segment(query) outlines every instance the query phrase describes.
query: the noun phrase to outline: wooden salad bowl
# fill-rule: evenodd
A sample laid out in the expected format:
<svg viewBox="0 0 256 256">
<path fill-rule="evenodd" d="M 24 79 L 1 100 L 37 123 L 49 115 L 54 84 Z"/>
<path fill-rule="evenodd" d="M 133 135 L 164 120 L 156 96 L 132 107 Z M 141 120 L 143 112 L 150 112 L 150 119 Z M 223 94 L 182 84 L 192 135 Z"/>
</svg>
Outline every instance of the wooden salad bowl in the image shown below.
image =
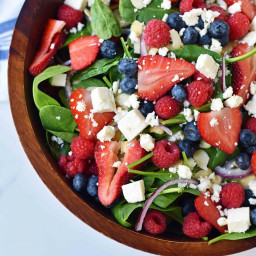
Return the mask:
<svg viewBox="0 0 256 256">
<path fill-rule="evenodd" d="M 28 68 L 37 49 L 44 26 L 48 18 L 55 18 L 56 11 L 62 2 L 61 0 L 26 0 L 22 9 L 15 28 L 10 50 L 8 78 L 9 78 L 9 95 L 11 108 L 14 121 L 20 140 L 27 155 L 34 168 L 45 184 L 58 199 L 63 204 L 73 213 L 84 222 L 105 235 L 119 242 L 134 248 L 155 254 L 166 255 L 226 255 L 243 251 L 252 248 L 256 245 L 256 238 L 236 241 L 222 241 L 209 246 L 206 241 L 191 239 L 184 236 L 178 235 L 151 236 L 143 232 L 138 233 L 131 229 L 125 228 L 118 224 L 108 210 L 88 198 L 83 198 L 74 192 L 70 182 L 60 170 L 46 143 L 45 134 L 40 122 L 38 112 L 33 102 L 32 93 L 32 83 L 33 79 L 28 72 Z"/>
</svg>

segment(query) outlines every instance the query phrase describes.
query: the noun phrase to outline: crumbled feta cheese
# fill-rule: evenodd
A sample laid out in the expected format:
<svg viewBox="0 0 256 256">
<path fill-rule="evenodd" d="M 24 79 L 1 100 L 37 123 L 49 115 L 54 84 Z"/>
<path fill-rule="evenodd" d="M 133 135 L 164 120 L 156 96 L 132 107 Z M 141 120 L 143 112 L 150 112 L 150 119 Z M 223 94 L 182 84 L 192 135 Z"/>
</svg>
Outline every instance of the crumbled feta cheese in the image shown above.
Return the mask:
<svg viewBox="0 0 256 256">
<path fill-rule="evenodd" d="M 223 0 L 217 0 L 218 5 L 222 8 L 222 9 L 227 10 L 227 3 Z"/>
<path fill-rule="evenodd" d="M 206 76 L 208 78 L 214 79 L 216 77 L 218 70 L 219 66 L 210 55 L 206 54 L 202 54 L 198 57 L 196 65 L 196 69 Z"/>
<path fill-rule="evenodd" d="M 104 126 L 102 130 L 99 131 L 97 135 L 97 139 L 101 141 L 102 142 L 107 141 L 111 141 L 111 140 L 115 135 L 115 128 L 111 126 Z"/>
<path fill-rule="evenodd" d="M 124 110 L 120 107 L 118 107 L 115 113 L 117 114 L 114 116 L 114 121 L 117 122 L 121 120 L 128 112 L 127 110 Z"/>
<path fill-rule="evenodd" d="M 256 199 L 254 198 L 249 198 L 248 200 L 251 206 L 252 205 L 256 205 Z"/>
<path fill-rule="evenodd" d="M 161 48 L 160 47 L 158 51 L 159 55 L 164 56 L 166 56 L 168 52 L 168 48 L 164 47 Z"/>
<path fill-rule="evenodd" d="M 178 168 L 176 167 L 169 167 L 169 172 L 173 173 L 177 173 Z"/>
<path fill-rule="evenodd" d="M 190 169 L 190 168 L 185 165 L 180 165 L 178 166 L 178 170 L 177 172 L 180 178 L 189 179 L 191 179 L 192 175 L 192 173 Z"/>
<path fill-rule="evenodd" d="M 184 107 L 187 108 L 190 106 L 189 100 L 188 102 L 186 99 L 183 103 Z"/>
<path fill-rule="evenodd" d="M 81 31 L 84 27 L 84 24 L 79 22 L 77 25 L 77 31 Z"/>
<path fill-rule="evenodd" d="M 77 33 L 77 29 L 78 28 L 74 27 L 70 29 L 69 32 L 74 34 Z"/>
<path fill-rule="evenodd" d="M 231 14 L 238 13 L 236 12 L 241 12 L 241 1 L 237 2 L 232 5 L 228 7 L 228 12 Z"/>
<path fill-rule="evenodd" d="M 249 189 L 253 192 L 254 196 L 256 196 L 256 180 L 251 180 L 248 184 Z"/>
<path fill-rule="evenodd" d="M 219 54 L 222 52 L 222 48 L 221 43 L 217 40 L 213 38 L 212 39 L 212 43 L 210 47 L 210 50 L 215 52 Z"/>
<path fill-rule="evenodd" d="M 219 16 L 219 15 L 218 11 L 217 13 L 213 12 L 215 11 L 209 10 L 204 9 L 201 16 L 203 21 L 206 23 L 210 24 L 211 23 L 214 21 L 215 17 Z"/>
<path fill-rule="evenodd" d="M 222 186 L 221 186 L 217 184 L 213 184 L 212 189 L 213 189 L 213 193 L 211 197 L 211 200 L 214 202 L 218 203 L 220 200 L 220 193 L 222 189 Z"/>
<path fill-rule="evenodd" d="M 220 125 L 219 124 L 218 120 L 216 118 L 212 118 L 210 122 L 210 126 L 213 127 Z"/>
<path fill-rule="evenodd" d="M 56 119 L 59 120 L 62 118 L 60 116 L 56 116 Z"/>
<path fill-rule="evenodd" d="M 210 188 L 212 184 L 211 183 L 210 179 L 207 177 L 201 177 L 199 178 L 200 184 L 198 186 L 198 190 L 202 192 L 203 192 Z"/>
<path fill-rule="evenodd" d="M 176 30 L 172 29 L 171 28 L 170 33 L 172 41 L 172 48 L 174 49 L 178 49 L 182 47 L 183 45 L 182 41 L 179 34 Z"/>
<path fill-rule="evenodd" d="M 219 226 L 223 226 L 227 225 L 227 219 L 224 217 L 220 217 L 217 221 L 217 222 Z"/>
<path fill-rule="evenodd" d="M 256 31 L 256 16 L 255 16 L 252 21 L 250 25 L 250 30 L 252 31 Z"/>
<path fill-rule="evenodd" d="M 213 111 L 219 111 L 224 107 L 222 102 L 220 98 L 217 98 L 212 100 L 211 109 Z"/>
<path fill-rule="evenodd" d="M 209 203 L 206 201 L 204 201 L 204 205 L 207 206 L 209 206 Z"/>
<path fill-rule="evenodd" d="M 187 26 L 194 26 L 198 23 L 199 19 L 199 17 L 202 13 L 202 9 L 192 9 L 191 11 L 187 12 L 184 13 L 182 17 L 183 21 L 185 22 Z"/>
<path fill-rule="evenodd" d="M 132 140 L 133 139 L 141 133 L 148 125 L 149 124 L 145 122 L 145 118 L 141 113 L 139 110 L 135 109 L 126 114 L 118 123 L 118 127 L 128 141 Z"/>
<path fill-rule="evenodd" d="M 94 89 L 93 89 L 91 93 L 91 97 L 93 109 L 93 112 L 97 113 L 110 112 L 115 112 L 116 110 L 116 108 L 114 96 L 112 90 L 105 87 L 98 87 Z"/>
<path fill-rule="evenodd" d="M 155 145 L 155 141 L 153 137 L 151 135 L 147 134 L 141 134 L 140 137 L 140 143 L 141 147 L 145 149 L 145 150 L 149 152 L 152 151 Z"/>
<path fill-rule="evenodd" d="M 184 28 L 183 28 L 179 31 L 179 35 L 182 36 L 183 36 L 184 33 L 186 29 Z"/>
<path fill-rule="evenodd" d="M 192 113 L 192 110 L 188 108 L 184 108 L 183 113 L 185 117 L 185 119 L 189 122 L 193 121 L 194 119 L 194 117 Z"/>
<path fill-rule="evenodd" d="M 140 40 L 140 39 L 135 32 L 131 31 L 130 35 L 129 36 L 130 39 L 132 44 L 135 44 L 133 43 L 138 42 L 139 44 Z"/>
<path fill-rule="evenodd" d="M 78 101 L 76 106 L 76 110 L 80 112 L 82 112 L 86 110 L 86 105 L 84 101 L 82 100 L 83 101 Z"/>
<path fill-rule="evenodd" d="M 140 202 L 145 200 L 145 190 L 144 181 L 142 180 L 138 180 L 140 181 L 133 182 L 122 186 L 122 189 L 124 197 L 128 203 L 133 203 Z"/>
<path fill-rule="evenodd" d="M 248 207 L 240 207 L 242 208 L 237 208 L 229 209 L 228 212 L 227 220 L 228 228 L 228 232 L 231 233 L 235 232 L 240 233 L 247 231 L 251 225 L 250 220 L 250 208 Z"/>
<path fill-rule="evenodd" d="M 145 119 L 146 124 L 150 125 L 151 127 L 156 126 L 160 125 L 159 124 L 158 116 L 156 116 L 154 111 L 150 113 L 146 116 L 146 121 Z"/>
<path fill-rule="evenodd" d="M 138 109 L 140 104 L 139 100 L 137 99 L 139 98 L 137 94 L 133 94 L 129 96 L 129 100 L 130 106 L 134 109 Z"/>
<path fill-rule="evenodd" d="M 168 16 L 168 15 L 169 14 L 165 13 L 162 19 L 163 22 L 167 22 Z"/>
<path fill-rule="evenodd" d="M 255 94 L 249 102 L 248 100 L 248 102 L 245 106 L 244 104 L 244 108 L 248 111 L 249 115 L 253 115 L 251 116 L 256 117 L 256 96 Z"/>
<path fill-rule="evenodd" d="M 252 82 L 250 85 L 250 92 L 253 96 L 254 95 L 256 94 L 256 82 Z"/>
<path fill-rule="evenodd" d="M 123 93 L 121 93 L 117 95 L 115 99 L 117 104 L 122 107 L 124 108 L 128 108 L 132 105 L 130 105 L 130 101 L 129 99 L 130 95 Z"/>
<path fill-rule="evenodd" d="M 55 48 L 55 44 L 53 42 L 50 46 L 50 49 L 54 49 Z"/>
<path fill-rule="evenodd" d="M 198 166 L 202 169 L 204 170 L 208 170 L 208 167 L 207 166 L 209 161 L 209 157 L 207 153 L 203 150 L 198 150 L 194 153 L 193 158 Z"/>
<path fill-rule="evenodd" d="M 62 147 L 64 145 L 64 141 L 60 138 L 56 136 L 53 135 L 51 138 L 52 141 L 55 142 Z"/>
<path fill-rule="evenodd" d="M 171 1 L 167 0 L 163 0 L 163 2 L 161 4 L 161 8 L 163 8 L 163 9 L 167 10 L 171 9 Z"/>
<path fill-rule="evenodd" d="M 77 10 L 83 11 L 84 10 L 87 3 L 87 0 L 65 0 L 64 3 L 64 4 L 69 6 Z"/>
<path fill-rule="evenodd" d="M 196 122 L 198 118 L 198 115 L 201 113 L 199 111 L 195 110 L 194 111 L 194 118 Z"/>
<path fill-rule="evenodd" d="M 243 98 L 237 95 L 234 95 L 232 96 L 224 102 L 224 105 L 231 108 L 236 108 L 240 106 L 243 102 Z"/>
<path fill-rule="evenodd" d="M 119 168 L 121 164 L 121 161 L 117 161 L 113 163 L 112 167 Z"/>
<path fill-rule="evenodd" d="M 118 79 L 118 81 L 114 81 L 112 86 L 112 90 L 115 95 L 118 91 L 120 82 Z"/>
<path fill-rule="evenodd" d="M 158 50 L 158 48 L 150 48 L 149 53 L 148 51 L 149 55 L 155 56 L 157 54 Z"/>
<path fill-rule="evenodd" d="M 254 46 L 256 43 L 256 31 L 252 31 L 247 34 L 246 35 L 242 40 L 241 42 L 247 43 L 249 46 Z"/>
<path fill-rule="evenodd" d="M 174 142 L 179 141 L 184 139 L 184 135 L 182 131 L 179 131 L 169 137 L 168 140 L 169 141 Z"/>
<path fill-rule="evenodd" d="M 233 94 L 233 87 L 231 86 L 227 88 L 223 94 L 223 99 L 227 99 L 231 97 Z"/>
</svg>

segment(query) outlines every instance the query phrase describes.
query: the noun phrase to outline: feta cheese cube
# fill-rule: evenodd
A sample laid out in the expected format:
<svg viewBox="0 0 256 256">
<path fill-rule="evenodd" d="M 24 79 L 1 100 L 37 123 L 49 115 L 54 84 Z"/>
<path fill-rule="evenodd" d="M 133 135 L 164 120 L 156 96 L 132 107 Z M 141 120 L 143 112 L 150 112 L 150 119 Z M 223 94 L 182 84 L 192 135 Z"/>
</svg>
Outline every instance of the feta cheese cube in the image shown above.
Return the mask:
<svg viewBox="0 0 256 256">
<path fill-rule="evenodd" d="M 64 4 L 69 6 L 77 10 L 83 11 L 84 10 L 87 3 L 87 0 L 65 0 L 64 3 Z"/>
<path fill-rule="evenodd" d="M 254 46 L 256 43 L 256 31 L 252 31 L 250 32 L 243 38 L 241 42 L 247 43 L 249 46 Z"/>
<path fill-rule="evenodd" d="M 97 139 L 101 141 L 102 142 L 107 141 L 111 141 L 111 140 L 115 135 L 115 128 L 111 126 L 104 126 L 102 130 L 99 131 L 97 135 Z"/>
<path fill-rule="evenodd" d="M 231 97 L 233 94 L 233 87 L 231 86 L 227 88 L 223 94 L 223 99 L 227 99 Z"/>
<path fill-rule="evenodd" d="M 178 170 L 177 172 L 180 178 L 189 179 L 191 179 L 192 175 L 192 173 L 190 169 L 190 168 L 185 165 L 180 165 L 178 166 Z"/>
<path fill-rule="evenodd" d="M 240 106 L 243 102 L 243 98 L 237 95 L 234 95 L 232 96 L 224 102 L 225 106 L 232 108 L 236 108 Z"/>
<path fill-rule="evenodd" d="M 59 74 L 61 75 L 57 75 L 49 79 L 50 84 L 53 86 L 61 87 L 65 87 L 67 78 L 67 74 Z"/>
<path fill-rule="evenodd" d="M 203 150 L 198 150 L 194 153 L 193 158 L 199 167 L 204 170 L 208 170 L 208 167 L 207 166 L 209 161 L 209 157 L 207 153 Z"/>
<path fill-rule="evenodd" d="M 253 115 L 251 116 L 256 117 L 256 95 L 254 95 L 250 101 L 245 105 L 244 104 L 244 108 L 248 111 L 249 115 Z"/>
<path fill-rule="evenodd" d="M 141 147 L 145 149 L 145 150 L 149 152 L 150 151 L 152 151 L 155 145 L 155 141 L 153 137 L 151 135 L 147 134 L 141 134 L 140 137 L 140 143 Z"/>
<path fill-rule="evenodd" d="M 145 121 L 145 117 L 143 116 L 139 110 L 135 109 L 126 114 L 118 123 L 118 127 L 128 141 L 132 140 L 133 139 L 141 133 L 148 125 Z"/>
<path fill-rule="evenodd" d="M 157 54 L 158 50 L 158 48 L 150 48 L 149 53 L 149 55 L 151 55 L 155 56 Z"/>
<path fill-rule="evenodd" d="M 105 87 L 98 87 L 93 90 L 92 89 L 91 96 L 92 104 L 93 108 L 93 112 L 97 113 L 110 112 L 115 112 L 116 110 L 116 108 L 114 96 L 112 90 Z"/>
<path fill-rule="evenodd" d="M 165 9 L 163 10 L 167 10 L 171 9 L 171 1 L 167 0 L 163 0 L 163 2 L 161 4 L 161 8 Z"/>
<path fill-rule="evenodd" d="M 227 220 L 228 228 L 228 232 L 231 233 L 235 232 L 239 233 L 247 231 L 251 225 L 250 220 L 250 208 L 248 207 L 240 207 L 242 208 L 237 208 L 229 209 L 228 212 Z"/>
<path fill-rule="evenodd" d="M 196 69 L 206 76 L 208 78 L 214 79 L 216 76 L 218 71 L 219 65 L 219 64 L 214 61 L 214 60 L 210 55 L 206 54 L 202 54 L 198 57 L 196 65 Z"/>
<path fill-rule="evenodd" d="M 145 200 L 145 190 L 144 181 L 142 180 L 140 180 L 138 181 L 124 185 L 123 184 L 122 189 L 124 197 L 128 203 L 133 203 L 140 202 Z"/>
<path fill-rule="evenodd" d="M 250 85 L 250 91 L 251 95 L 255 95 L 256 93 L 256 82 L 252 82 Z"/>
<path fill-rule="evenodd" d="M 210 50 L 215 52 L 219 54 L 222 52 L 222 48 L 221 43 L 217 40 L 213 38 L 212 41 L 212 43 L 210 47 Z"/>
<path fill-rule="evenodd" d="M 213 111 L 219 111 L 224 107 L 221 99 L 219 98 L 214 99 L 212 100 L 211 109 Z"/>
<path fill-rule="evenodd" d="M 176 30 L 172 29 L 171 28 L 170 33 L 172 41 L 172 48 L 174 49 L 178 49 L 182 47 L 183 45 L 182 41 L 179 34 Z"/>
<path fill-rule="evenodd" d="M 241 1 L 237 2 L 232 5 L 228 7 L 228 12 L 231 14 L 238 13 L 236 12 L 241 12 Z"/>
<path fill-rule="evenodd" d="M 168 48 L 166 47 L 162 47 L 161 49 L 160 47 L 158 51 L 159 55 L 164 56 L 166 56 L 168 52 Z"/>
</svg>

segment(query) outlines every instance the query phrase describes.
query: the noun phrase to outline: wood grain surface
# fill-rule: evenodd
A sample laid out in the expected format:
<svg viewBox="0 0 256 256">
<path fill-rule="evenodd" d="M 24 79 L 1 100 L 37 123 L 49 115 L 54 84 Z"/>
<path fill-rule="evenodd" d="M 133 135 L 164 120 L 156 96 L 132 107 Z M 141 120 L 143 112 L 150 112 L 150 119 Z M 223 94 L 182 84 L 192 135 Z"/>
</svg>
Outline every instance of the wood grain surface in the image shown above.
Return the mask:
<svg viewBox="0 0 256 256">
<path fill-rule="evenodd" d="M 74 214 L 84 222 L 96 230 L 113 239 L 119 242 L 134 248 L 148 252 L 161 255 L 227 255 L 253 248 L 256 244 L 256 238 L 237 241 L 224 241 L 208 246 L 207 243 L 200 240 L 194 240 L 180 236 L 169 236 L 171 235 L 153 237 L 142 232 L 139 233 L 121 226 L 115 221 L 109 210 L 102 207 L 91 200 L 82 198 L 73 191 L 70 181 L 65 178 L 63 174 L 59 169 L 46 144 L 45 136 L 39 119 L 37 110 L 32 99 L 32 78 L 28 73 L 28 67 L 36 51 L 44 25 L 48 18 L 55 18 L 57 7 L 63 2 L 60 0 L 27 0 L 24 5 L 20 14 L 15 28 L 10 50 L 8 78 L 9 80 L 9 94 L 10 102 L 13 118 L 20 140 L 27 155 L 34 168 L 45 184 L 58 199 Z"/>
</svg>

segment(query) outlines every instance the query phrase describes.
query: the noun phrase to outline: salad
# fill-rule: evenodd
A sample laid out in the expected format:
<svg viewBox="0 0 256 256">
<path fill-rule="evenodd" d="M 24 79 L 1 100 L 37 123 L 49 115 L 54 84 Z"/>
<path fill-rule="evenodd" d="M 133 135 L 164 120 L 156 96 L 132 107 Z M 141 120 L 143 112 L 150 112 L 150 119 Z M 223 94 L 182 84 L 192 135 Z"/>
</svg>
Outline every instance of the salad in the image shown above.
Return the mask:
<svg viewBox="0 0 256 256">
<path fill-rule="evenodd" d="M 29 68 L 30 75 L 35 76 L 33 84 L 33 98 L 46 134 L 47 143 L 67 179 L 71 179 L 75 191 L 85 197 L 91 197 L 104 207 L 108 208 L 118 222 L 125 227 L 158 235 L 165 233 L 183 234 L 191 238 L 209 240 L 209 244 L 222 240 L 237 240 L 256 236 L 256 48 L 256 7 L 250 0 L 172 0 L 65 0 L 58 10 L 54 19 L 49 19 L 45 25 L 38 50 Z"/>
</svg>

